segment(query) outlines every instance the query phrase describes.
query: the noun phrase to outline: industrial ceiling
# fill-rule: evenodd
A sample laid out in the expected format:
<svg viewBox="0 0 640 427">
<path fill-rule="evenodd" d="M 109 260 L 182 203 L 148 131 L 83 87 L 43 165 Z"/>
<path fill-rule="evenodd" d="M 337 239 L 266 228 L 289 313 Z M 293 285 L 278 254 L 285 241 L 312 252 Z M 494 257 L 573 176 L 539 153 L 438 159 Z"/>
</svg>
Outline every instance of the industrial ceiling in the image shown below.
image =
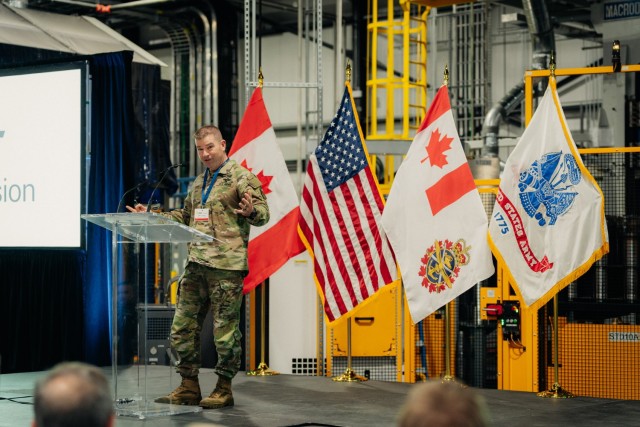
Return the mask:
<svg viewBox="0 0 640 427">
<path fill-rule="evenodd" d="M 242 14 L 246 3 L 255 4 L 259 28 L 262 35 L 275 34 L 297 31 L 299 19 L 298 5 L 296 0 L 220 0 L 213 1 L 197 0 L 136 0 L 124 2 L 106 0 L 103 4 L 88 0 L 14 0 L 6 3 L 28 8 L 68 15 L 83 15 L 93 17 L 102 21 L 115 30 L 126 33 L 127 37 L 147 48 L 142 40 L 136 40 L 136 32 L 144 31 L 145 27 L 153 26 L 167 20 L 173 19 L 184 11 L 193 8 L 204 8 L 206 12 L 213 5 L 224 5 L 227 12 Z M 591 18 L 591 10 L 593 5 L 604 4 L 604 0 L 547 0 L 546 5 L 555 31 L 566 36 L 580 38 L 599 39 L 600 35 L 595 31 Z M 354 16 L 367 15 L 367 5 L 371 3 L 364 1 L 360 3 L 350 0 L 323 0 L 323 26 L 334 26 L 337 4 L 342 5 L 342 17 L 346 23 L 353 22 Z M 487 0 L 487 4 L 507 6 L 522 10 L 522 0 Z M 449 3 L 445 0 L 415 0 L 422 4 Z M 305 7 L 312 8 L 315 3 L 311 0 L 300 0 Z M 450 10 L 452 6 L 445 6 L 443 11 Z M 386 7 L 387 2 L 380 2 L 381 7 Z"/>
</svg>

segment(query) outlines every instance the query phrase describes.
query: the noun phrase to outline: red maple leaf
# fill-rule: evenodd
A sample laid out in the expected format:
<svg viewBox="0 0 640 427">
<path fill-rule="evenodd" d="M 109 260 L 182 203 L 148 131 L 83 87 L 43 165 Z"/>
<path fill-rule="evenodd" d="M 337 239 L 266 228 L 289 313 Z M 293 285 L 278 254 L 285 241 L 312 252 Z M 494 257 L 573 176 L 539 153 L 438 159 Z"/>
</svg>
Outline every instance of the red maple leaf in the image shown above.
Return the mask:
<svg viewBox="0 0 640 427">
<path fill-rule="evenodd" d="M 440 135 L 439 129 L 435 129 L 432 133 L 428 144 L 425 148 L 427 152 L 428 156 L 421 160 L 423 164 L 425 160 L 429 159 L 431 166 L 437 166 L 441 168 L 447 164 L 448 164 L 446 156 L 444 152 L 450 149 L 450 145 L 454 138 Z"/>
<path fill-rule="evenodd" d="M 421 276 L 425 276 L 426 274 L 426 265 L 422 264 L 419 269 L 418 275 Z"/>
<path fill-rule="evenodd" d="M 266 196 L 268 194 L 272 191 L 269 187 L 270 183 L 273 179 L 273 176 L 269 176 L 264 174 L 262 170 L 256 174 L 254 173 L 258 179 L 261 183 L 263 191 Z M 248 166 L 246 159 L 243 159 L 241 163 L 241 167 L 242 166 L 252 172 L 253 172 L 253 169 Z"/>
<path fill-rule="evenodd" d="M 273 176 L 268 176 L 263 173 L 263 171 L 260 171 L 256 176 L 260 181 L 262 185 L 263 191 L 265 195 L 269 194 L 271 191 L 269 187 L 271 181 L 273 180 Z"/>
</svg>

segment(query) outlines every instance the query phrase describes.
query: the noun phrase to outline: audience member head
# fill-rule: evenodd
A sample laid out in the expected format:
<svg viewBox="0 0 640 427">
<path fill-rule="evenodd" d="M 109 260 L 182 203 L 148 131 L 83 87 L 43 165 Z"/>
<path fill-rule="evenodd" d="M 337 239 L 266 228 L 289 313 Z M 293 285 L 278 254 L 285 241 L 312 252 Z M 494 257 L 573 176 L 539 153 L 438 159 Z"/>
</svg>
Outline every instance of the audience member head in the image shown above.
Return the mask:
<svg viewBox="0 0 640 427">
<path fill-rule="evenodd" d="M 409 393 L 400 414 L 398 426 L 403 427 L 485 427 L 489 426 L 488 412 L 483 399 L 473 390 L 455 382 L 439 382 L 434 381 L 417 384 Z"/>
<path fill-rule="evenodd" d="M 56 366 L 42 379 L 36 385 L 34 395 L 34 407 L 35 417 L 32 427 L 109 427 L 114 425 L 114 409 L 109 384 L 107 379 L 101 370 L 93 366 L 77 362 L 66 362 Z"/>
</svg>

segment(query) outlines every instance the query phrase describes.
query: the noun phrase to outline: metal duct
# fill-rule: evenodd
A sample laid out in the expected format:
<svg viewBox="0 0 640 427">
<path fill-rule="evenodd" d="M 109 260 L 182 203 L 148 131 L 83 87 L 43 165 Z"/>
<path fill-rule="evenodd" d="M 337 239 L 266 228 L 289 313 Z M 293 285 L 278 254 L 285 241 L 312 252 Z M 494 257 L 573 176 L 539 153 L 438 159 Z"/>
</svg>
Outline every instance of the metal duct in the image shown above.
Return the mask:
<svg viewBox="0 0 640 427">
<path fill-rule="evenodd" d="M 208 4 L 200 5 L 207 10 L 196 7 L 186 7 L 173 11 L 172 15 L 167 21 L 160 24 L 170 38 L 174 52 L 174 80 L 172 86 L 176 88 L 173 93 L 173 118 L 174 122 L 172 148 L 175 157 L 188 162 L 188 176 L 194 176 L 201 172 L 202 166 L 197 159 L 196 152 L 192 143 L 191 135 L 196 129 L 205 124 L 217 123 L 218 119 L 217 95 L 218 87 L 217 16 L 212 6 Z M 176 90 L 181 86 L 183 73 L 188 73 L 188 96 L 188 109 L 182 102 L 183 90 Z M 187 52 L 183 49 L 177 49 L 175 44 L 186 45 L 185 39 L 188 43 L 188 70 L 184 70 L 180 61 Z M 183 117 L 188 117 L 189 129 L 184 129 L 182 121 Z M 202 26 L 195 25 L 198 20 Z"/>
<path fill-rule="evenodd" d="M 533 48 L 532 63 L 532 69 L 547 69 L 551 52 L 555 50 L 555 39 L 548 11 L 544 0 L 523 0 L 523 9 L 531 36 Z M 498 157 L 498 132 L 501 121 L 524 100 L 524 83 L 520 83 L 514 87 L 490 110 L 485 118 L 482 131 L 484 142 L 481 157 Z M 547 84 L 542 82 L 537 89 L 542 92 Z"/>
</svg>

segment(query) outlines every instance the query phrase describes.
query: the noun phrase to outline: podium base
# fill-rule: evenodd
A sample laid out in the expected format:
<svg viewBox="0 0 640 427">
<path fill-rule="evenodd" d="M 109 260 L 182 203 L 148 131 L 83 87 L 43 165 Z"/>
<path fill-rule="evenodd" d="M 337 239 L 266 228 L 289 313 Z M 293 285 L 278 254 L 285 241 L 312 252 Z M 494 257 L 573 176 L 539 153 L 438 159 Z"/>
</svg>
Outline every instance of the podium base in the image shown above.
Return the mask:
<svg viewBox="0 0 640 427">
<path fill-rule="evenodd" d="M 188 413 L 195 413 L 202 412 L 203 408 L 196 406 L 165 404 L 157 403 L 153 401 L 136 400 L 132 399 L 118 399 L 115 403 L 115 412 L 116 416 L 134 417 L 139 419 L 143 419 L 155 417 L 160 417 L 176 415 Z"/>
</svg>

